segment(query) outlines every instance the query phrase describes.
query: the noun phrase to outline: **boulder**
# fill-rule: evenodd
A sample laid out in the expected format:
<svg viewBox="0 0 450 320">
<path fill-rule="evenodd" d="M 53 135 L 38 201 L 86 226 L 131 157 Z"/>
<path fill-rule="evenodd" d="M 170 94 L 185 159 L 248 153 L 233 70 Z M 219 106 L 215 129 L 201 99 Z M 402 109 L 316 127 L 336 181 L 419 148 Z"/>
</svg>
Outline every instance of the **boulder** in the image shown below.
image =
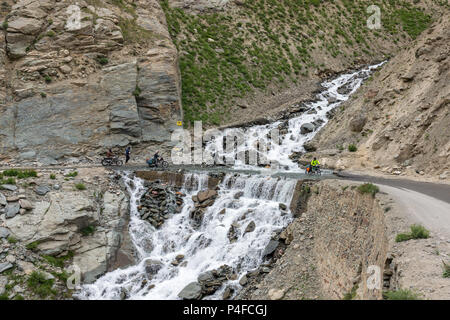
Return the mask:
<svg viewBox="0 0 450 320">
<path fill-rule="evenodd" d="M 247 226 L 244 232 L 245 233 L 249 233 L 254 231 L 256 226 L 255 222 L 253 221 L 251 221 Z"/>
<path fill-rule="evenodd" d="M 239 284 L 242 286 L 244 286 L 248 283 L 248 279 L 246 275 L 245 275 L 239 280 Z"/>
<path fill-rule="evenodd" d="M 279 242 L 275 240 L 270 240 L 263 253 L 263 257 L 265 257 L 274 253 L 274 252 L 277 248 L 279 244 Z"/>
<path fill-rule="evenodd" d="M 152 276 L 156 274 L 161 269 L 163 265 L 160 261 L 156 260 L 148 259 L 149 260 L 145 260 L 144 265 L 145 270 L 148 276 Z"/>
<path fill-rule="evenodd" d="M 1 192 L 0 194 L 0 206 L 6 206 L 7 202 L 5 197 Z"/>
<path fill-rule="evenodd" d="M 6 207 L 5 217 L 8 219 L 13 218 L 18 214 L 20 210 L 20 206 L 19 203 L 16 203 L 12 204 L 8 204 Z"/>
<path fill-rule="evenodd" d="M 301 134 L 306 134 L 314 131 L 315 127 L 314 124 L 310 123 L 305 123 L 307 124 L 302 124 L 300 130 Z"/>
<path fill-rule="evenodd" d="M 192 282 L 186 286 L 178 295 L 179 298 L 190 300 L 197 300 L 201 299 L 202 295 L 202 289 L 201 285 L 197 282 Z"/>
<path fill-rule="evenodd" d="M 212 198 L 216 196 L 217 196 L 217 191 L 213 190 L 207 190 L 203 191 L 200 191 L 197 195 L 198 201 L 200 202 L 204 202 L 204 201 Z"/>
<path fill-rule="evenodd" d="M 244 192 L 242 191 L 237 192 L 234 196 L 234 199 L 238 200 L 239 199 L 244 195 Z"/>
<path fill-rule="evenodd" d="M 18 188 L 14 185 L 4 184 L 5 185 L 1 185 L 2 189 L 10 191 L 16 191 L 17 189 Z"/>
<path fill-rule="evenodd" d="M 313 152 L 317 150 L 317 148 L 315 144 L 311 142 L 308 142 L 303 145 L 304 149 L 308 152 Z"/>
<path fill-rule="evenodd" d="M 269 299 L 272 300 L 281 300 L 283 297 L 285 293 L 283 289 L 270 289 L 268 293 Z"/>
<path fill-rule="evenodd" d="M 0 239 L 2 238 L 6 238 L 10 235 L 10 231 L 6 228 L 2 227 L 0 227 Z"/>
<path fill-rule="evenodd" d="M 367 121 L 367 117 L 364 115 L 356 115 L 350 122 L 350 130 L 354 132 L 361 132 L 363 129 Z"/>
<path fill-rule="evenodd" d="M 37 186 L 34 191 L 35 191 L 35 193 L 41 196 L 43 196 L 47 194 L 47 193 L 51 191 L 51 190 L 48 186 L 44 185 L 39 185 L 41 186 Z"/>
<path fill-rule="evenodd" d="M 3 262 L 5 263 L 0 263 L 0 274 L 5 271 L 11 269 L 13 266 L 14 265 L 8 262 Z"/>
<path fill-rule="evenodd" d="M 31 202 L 25 199 L 20 199 L 19 201 L 20 207 L 26 210 L 32 210 L 34 207 Z"/>
</svg>

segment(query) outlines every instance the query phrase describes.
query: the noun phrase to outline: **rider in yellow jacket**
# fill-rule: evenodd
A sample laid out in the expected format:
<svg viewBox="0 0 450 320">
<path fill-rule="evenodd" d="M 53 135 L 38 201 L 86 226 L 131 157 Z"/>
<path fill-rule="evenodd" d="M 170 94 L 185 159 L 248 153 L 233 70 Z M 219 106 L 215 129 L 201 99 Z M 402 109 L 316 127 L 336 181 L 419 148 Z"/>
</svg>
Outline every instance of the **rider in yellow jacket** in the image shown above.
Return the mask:
<svg viewBox="0 0 450 320">
<path fill-rule="evenodd" d="M 311 162 L 311 165 L 312 169 L 317 169 L 315 168 L 321 164 L 319 162 L 316 158 L 316 157 L 314 157 L 314 158 Z"/>
</svg>

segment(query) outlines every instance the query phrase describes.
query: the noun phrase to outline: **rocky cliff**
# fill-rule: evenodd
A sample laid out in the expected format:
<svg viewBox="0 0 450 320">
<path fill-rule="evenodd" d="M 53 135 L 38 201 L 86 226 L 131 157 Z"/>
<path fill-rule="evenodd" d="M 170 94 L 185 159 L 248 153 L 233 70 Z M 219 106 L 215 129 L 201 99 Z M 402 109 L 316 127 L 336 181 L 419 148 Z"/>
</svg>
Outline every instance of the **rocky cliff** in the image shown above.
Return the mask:
<svg viewBox="0 0 450 320">
<path fill-rule="evenodd" d="M 111 1 L 89 0 L 84 1 L 28 0 L 12 1 L 2 1 L 0 9 L 0 19 L 3 31 L 0 40 L 0 135 L 0 147 L 3 161 L 16 160 L 36 160 L 45 164 L 54 163 L 83 155 L 92 156 L 109 147 L 123 147 L 129 144 L 138 145 L 137 150 L 167 143 L 170 139 L 170 132 L 182 118 L 177 52 L 169 37 L 163 12 L 157 1 Z"/>
<path fill-rule="evenodd" d="M 316 135 L 312 142 L 313 148 L 320 148 L 315 154 L 321 158 L 323 164 L 340 169 L 358 169 L 366 171 L 379 171 L 396 175 L 425 176 L 449 180 L 450 150 L 450 76 L 449 60 L 450 52 L 450 17 L 447 10 L 445 15 L 408 47 L 403 50 L 370 79 L 349 101 L 342 105 L 336 116 Z M 349 145 L 353 145 L 353 152 L 348 151 Z M 310 158 L 313 154 L 307 154 L 305 158 Z"/>
</svg>

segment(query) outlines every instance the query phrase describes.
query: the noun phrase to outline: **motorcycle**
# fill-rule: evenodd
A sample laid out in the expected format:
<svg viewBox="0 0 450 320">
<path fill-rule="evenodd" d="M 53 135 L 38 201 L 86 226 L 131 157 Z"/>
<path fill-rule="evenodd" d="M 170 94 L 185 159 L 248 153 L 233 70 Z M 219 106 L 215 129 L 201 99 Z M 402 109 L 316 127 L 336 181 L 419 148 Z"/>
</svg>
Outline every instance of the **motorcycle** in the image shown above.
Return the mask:
<svg viewBox="0 0 450 320">
<path fill-rule="evenodd" d="M 321 175 L 321 170 L 319 166 L 311 167 L 313 166 L 307 166 L 305 170 L 305 174 L 308 175 Z"/>
<path fill-rule="evenodd" d="M 121 166 L 123 165 L 123 161 L 118 158 L 119 157 L 107 158 L 109 157 L 102 159 L 102 165 L 105 166 Z"/>
<path fill-rule="evenodd" d="M 159 157 L 155 163 L 153 158 L 151 159 L 147 159 L 147 163 L 149 167 L 158 167 L 167 168 L 168 166 L 168 162 L 166 161 L 161 157 Z"/>
</svg>

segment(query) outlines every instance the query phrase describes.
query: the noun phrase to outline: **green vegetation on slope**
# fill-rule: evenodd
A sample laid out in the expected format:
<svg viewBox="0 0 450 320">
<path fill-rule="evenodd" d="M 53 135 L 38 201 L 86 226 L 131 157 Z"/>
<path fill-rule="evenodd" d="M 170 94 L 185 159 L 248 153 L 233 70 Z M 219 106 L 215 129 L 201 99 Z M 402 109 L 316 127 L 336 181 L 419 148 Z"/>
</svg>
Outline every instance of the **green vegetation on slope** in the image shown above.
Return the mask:
<svg viewBox="0 0 450 320">
<path fill-rule="evenodd" d="M 364 55 L 369 57 L 375 55 L 372 45 L 374 39 L 390 39 L 395 43 L 409 35 L 414 38 L 429 24 L 431 18 L 405 1 L 352 1 L 348 0 L 336 1 L 304 0 L 247 0 L 239 9 L 221 12 L 190 14 L 178 8 L 171 8 L 167 0 L 161 0 L 161 6 L 165 12 L 170 34 L 180 54 L 180 66 L 182 78 L 182 99 L 185 117 L 185 124 L 189 125 L 195 120 L 217 125 L 227 120 L 230 107 L 239 98 L 243 98 L 258 90 L 264 92 L 270 83 L 282 87 L 299 83 L 313 71 L 326 67 L 314 59 L 318 52 L 332 58 L 341 58 L 350 61 Z M 369 15 L 366 11 L 367 7 L 373 4 L 378 5 L 381 9 L 383 29 L 379 30 L 371 30 L 366 27 L 366 22 Z"/>
</svg>

